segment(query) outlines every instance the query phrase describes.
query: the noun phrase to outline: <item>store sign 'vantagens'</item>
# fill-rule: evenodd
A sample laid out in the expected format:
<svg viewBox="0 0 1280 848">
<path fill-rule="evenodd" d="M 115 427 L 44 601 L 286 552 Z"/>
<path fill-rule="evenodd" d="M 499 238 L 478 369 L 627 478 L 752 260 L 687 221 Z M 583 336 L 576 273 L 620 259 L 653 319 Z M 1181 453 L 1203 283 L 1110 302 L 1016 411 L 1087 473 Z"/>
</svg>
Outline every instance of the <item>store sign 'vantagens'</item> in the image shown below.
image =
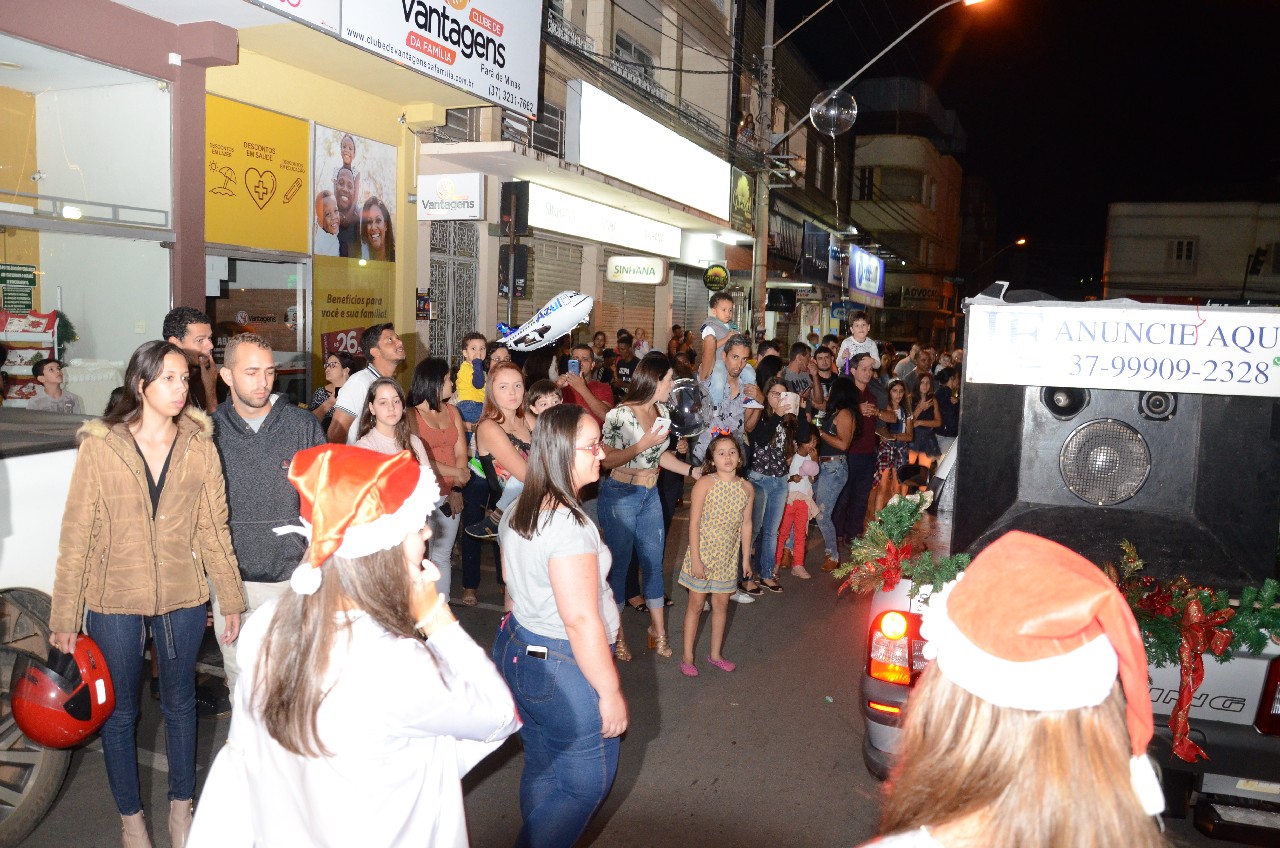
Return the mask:
<svg viewBox="0 0 1280 848">
<path fill-rule="evenodd" d="M 484 175 L 479 173 L 460 173 L 456 174 L 419 175 L 417 186 L 417 220 L 422 221 L 445 220 L 479 220 L 484 218 Z"/>
<path fill-rule="evenodd" d="M 666 281 L 666 264 L 664 260 L 654 257 L 610 257 L 606 264 L 605 278 L 607 282 L 659 285 Z"/>
<path fill-rule="evenodd" d="M 541 40 L 542 4 L 525 0 L 485 0 L 482 10 L 468 0 L 343 0 L 340 39 L 528 117 L 536 117 L 539 82 L 539 52 Z"/>
</svg>

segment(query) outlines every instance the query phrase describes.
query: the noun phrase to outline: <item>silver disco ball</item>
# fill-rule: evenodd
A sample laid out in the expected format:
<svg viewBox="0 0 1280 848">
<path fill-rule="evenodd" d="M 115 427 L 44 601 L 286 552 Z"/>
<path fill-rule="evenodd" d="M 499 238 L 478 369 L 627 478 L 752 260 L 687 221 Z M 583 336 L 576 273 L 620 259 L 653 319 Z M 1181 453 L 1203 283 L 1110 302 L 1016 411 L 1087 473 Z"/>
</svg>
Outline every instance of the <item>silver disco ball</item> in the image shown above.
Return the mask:
<svg viewBox="0 0 1280 848">
<path fill-rule="evenodd" d="M 681 438 L 693 437 L 700 434 L 706 425 L 703 413 L 704 405 L 709 405 L 709 399 L 706 389 L 694 378 L 682 378 L 674 381 L 667 404 L 672 425 L 671 432 Z"/>
</svg>

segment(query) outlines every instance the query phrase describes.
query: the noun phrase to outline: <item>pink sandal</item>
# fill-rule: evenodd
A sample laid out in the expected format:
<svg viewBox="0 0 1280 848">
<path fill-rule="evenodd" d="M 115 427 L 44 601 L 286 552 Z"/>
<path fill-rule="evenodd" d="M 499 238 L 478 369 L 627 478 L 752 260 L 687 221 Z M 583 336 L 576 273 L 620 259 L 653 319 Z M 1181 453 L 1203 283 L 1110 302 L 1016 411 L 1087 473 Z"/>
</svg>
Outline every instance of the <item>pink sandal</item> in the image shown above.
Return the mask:
<svg viewBox="0 0 1280 848">
<path fill-rule="evenodd" d="M 695 665 L 681 661 L 680 666 L 680 670 L 683 675 L 687 677 L 695 677 L 699 676 L 699 670 Z"/>
<path fill-rule="evenodd" d="M 716 660 L 708 656 L 708 662 L 725 672 L 733 672 L 736 668 L 736 664 L 731 661 L 723 659 L 721 660 Z"/>
</svg>

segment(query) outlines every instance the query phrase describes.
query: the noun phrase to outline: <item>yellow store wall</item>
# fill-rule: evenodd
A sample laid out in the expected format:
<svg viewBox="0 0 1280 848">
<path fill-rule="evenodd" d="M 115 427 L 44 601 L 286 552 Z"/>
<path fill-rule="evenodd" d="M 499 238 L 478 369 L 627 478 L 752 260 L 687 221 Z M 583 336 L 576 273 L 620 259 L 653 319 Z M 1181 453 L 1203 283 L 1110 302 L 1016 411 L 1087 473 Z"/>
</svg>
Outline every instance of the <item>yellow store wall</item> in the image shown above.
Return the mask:
<svg viewBox="0 0 1280 848">
<path fill-rule="evenodd" d="M 242 48 L 238 65 L 208 69 L 206 84 L 209 93 L 305 119 L 391 145 L 398 148 L 397 207 L 405 210 L 396 242 L 396 280 L 392 319 L 408 348 L 415 338 L 415 292 L 418 272 L 417 215 L 406 197 L 417 190 L 414 182 L 419 143 L 415 134 L 399 122 L 406 106 Z M 410 369 L 421 353 L 409 348 L 407 353 Z M 440 119 L 442 123 L 444 110 L 440 107 Z"/>
<path fill-rule="evenodd" d="M 29 179 L 36 169 L 35 96 L 12 88 L 0 87 L 0 158 L 0 202 L 34 205 L 29 199 L 13 197 L 14 191 L 35 195 L 37 184 Z M 39 265 L 39 235 L 35 230 L 7 228 L 0 238 L 0 262 L 20 264 Z"/>
</svg>

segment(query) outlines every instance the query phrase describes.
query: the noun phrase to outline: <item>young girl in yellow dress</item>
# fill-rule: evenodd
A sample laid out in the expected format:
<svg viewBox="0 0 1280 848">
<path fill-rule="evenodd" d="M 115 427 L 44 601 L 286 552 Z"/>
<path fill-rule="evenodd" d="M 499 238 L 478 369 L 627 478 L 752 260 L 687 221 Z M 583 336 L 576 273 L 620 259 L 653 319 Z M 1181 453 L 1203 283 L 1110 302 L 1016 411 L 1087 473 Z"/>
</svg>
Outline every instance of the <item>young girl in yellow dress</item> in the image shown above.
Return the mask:
<svg viewBox="0 0 1280 848">
<path fill-rule="evenodd" d="M 751 578 L 752 504 L 754 494 L 752 484 L 741 476 L 742 456 L 737 441 L 727 434 L 713 438 L 707 449 L 702 478 L 694 486 L 691 497 L 690 542 L 678 583 L 690 591 L 684 624 L 682 672 L 687 677 L 698 677 L 699 671 L 694 662 L 694 652 L 703 605 L 710 594 L 711 612 L 711 635 L 709 663 L 726 672 L 732 672 L 737 666 L 722 655 L 729 597 L 738 586 L 738 550 L 742 551 L 743 577 Z"/>
</svg>

